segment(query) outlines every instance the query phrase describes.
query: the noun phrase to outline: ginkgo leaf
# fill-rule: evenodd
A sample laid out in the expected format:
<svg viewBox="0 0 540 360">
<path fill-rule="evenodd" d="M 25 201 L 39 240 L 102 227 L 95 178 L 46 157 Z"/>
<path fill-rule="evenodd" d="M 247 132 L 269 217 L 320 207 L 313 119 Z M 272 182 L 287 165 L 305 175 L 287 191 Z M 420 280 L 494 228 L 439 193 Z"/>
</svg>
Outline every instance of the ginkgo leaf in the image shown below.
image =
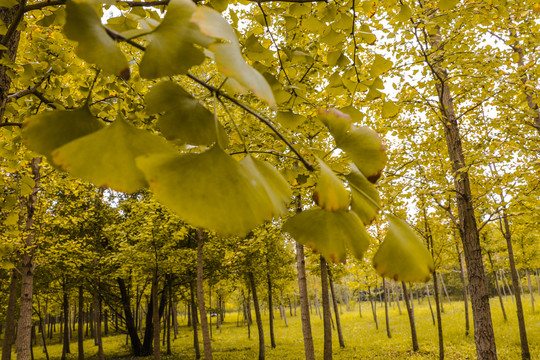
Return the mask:
<svg viewBox="0 0 540 360">
<path fill-rule="evenodd" d="M 394 102 L 390 101 L 385 101 L 382 107 L 382 117 L 385 118 L 389 118 L 393 117 L 397 115 L 400 109 L 399 106 L 395 105 Z"/>
<path fill-rule="evenodd" d="M 412 12 L 410 8 L 407 4 L 403 4 L 403 2 L 400 6 L 400 10 L 398 14 L 396 16 L 396 20 L 400 22 L 404 22 L 408 21 L 411 17 L 412 16 Z"/>
<path fill-rule="evenodd" d="M 318 208 L 298 213 L 291 218 L 287 220 L 282 229 L 287 232 L 297 241 L 302 244 L 309 246 L 322 255 L 326 260 L 335 262 L 339 261 L 344 262 L 346 258 L 346 249 L 350 250 L 356 258 L 361 259 L 370 242 L 368 233 L 357 215 L 351 212 L 340 210 L 331 212 Z"/>
<path fill-rule="evenodd" d="M 204 61 L 205 57 L 203 52 L 193 44 L 207 46 L 213 41 L 201 33 L 197 26 L 189 21 L 196 7 L 192 1 L 188 0 L 171 0 L 167 8 L 167 13 L 158 27 L 151 33 L 145 36 L 148 43 L 143 57 L 140 64 L 140 73 L 142 77 L 151 79 L 178 74 L 185 74 L 192 66 L 200 64 Z"/>
<path fill-rule="evenodd" d="M 95 117 L 90 112 L 87 106 L 74 110 L 59 110 L 44 112 L 27 119 L 23 124 L 22 137 L 29 149 L 44 155 L 51 160 L 51 155 L 52 151 L 67 143 L 101 129 L 104 125 Z"/>
<path fill-rule="evenodd" d="M 113 39 L 107 33 L 101 22 L 101 20 L 94 7 L 88 3 L 71 0 L 66 3 L 66 21 L 64 27 L 64 34 L 71 40 L 79 42 L 75 51 L 81 58 L 90 63 L 96 65 L 108 73 L 119 76 L 127 80 L 130 76 L 129 66 L 126 58 Z"/>
<path fill-rule="evenodd" d="M 376 54 L 373 63 L 371 67 L 370 73 L 371 77 L 375 78 L 391 69 L 393 65 L 392 61 L 386 59 L 382 56 L 378 54 Z"/>
<path fill-rule="evenodd" d="M 428 281 L 434 269 L 434 263 L 431 255 L 418 236 L 405 221 L 393 215 L 387 215 L 389 223 L 388 231 L 383 242 L 379 248 L 373 259 L 373 265 L 377 272 L 382 276 L 394 279 L 396 281 Z"/>
<path fill-rule="evenodd" d="M 459 0 L 439 0 L 438 5 L 439 9 L 443 11 L 449 10 L 456 6 L 459 2 Z"/>
<path fill-rule="evenodd" d="M 215 55 L 215 60 L 219 70 L 221 72 L 226 76 L 231 77 L 244 87 L 252 91 L 257 96 L 268 103 L 271 108 L 276 109 L 276 103 L 272 91 L 265 79 L 260 73 L 248 65 L 244 60 L 238 47 L 232 44 L 228 44 L 214 43 L 209 48 Z"/>
<path fill-rule="evenodd" d="M 234 31 L 228 22 L 218 13 L 214 10 L 207 7 L 197 7 L 191 19 L 191 21 L 198 25 L 201 30 L 205 35 L 219 39 L 225 40 L 225 42 L 215 42 L 207 48 L 214 53 L 215 61 L 219 71 L 228 77 L 235 79 L 242 86 L 252 91 L 257 96 L 268 103 L 272 109 L 276 109 L 276 103 L 272 91 L 265 78 L 258 72 L 247 64 L 242 57 L 238 40 Z"/>
<path fill-rule="evenodd" d="M 318 108 L 318 119 L 325 124 L 334 137 L 334 138 L 343 137 L 346 133 L 351 127 L 352 121 L 350 116 L 338 110 L 334 109 L 326 109 Z"/>
<path fill-rule="evenodd" d="M 347 154 L 362 173 L 370 182 L 375 183 L 381 175 L 387 160 L 385 148 L 381 139 L 376 132 L 366 127 L 360 127 L 352 126 L 350 130 L 345 135 L 337 137 L 332 133 L 335 137 L 336 145 L 347 153 Z"/>
<path fill-rule="evenodd" d="M 351 208 L 361 219 L 366 226 L 370 224 L 375 219 L 381 205 L 380 202 L 380 198 L 377 190 L 373 184 L 367 180 L 367 179 L 353 164 L 351 171 L 346 177 L 349 183 L 352 195 Z"/>
<path fill-rule="evenodd" d="M 217 141 L 217 128 L 222 139 L 221 144 L 226 144 L 226 135 L 224 130 L 220 123 L 216 123 L 214 115 L 180 86 L 172 82 L 164 81 L 152 87 L 145 97 L 145 101 L 147 105 L 147 110 L 149 114 L 164 112 L 160 117 L 157 124 L 161 132 L 168 140 L 172 140 L 179 144 L 202 145 L 211 145 Z"/>
<path fill-rule="evenodd" d="M 313 194 L 313 198 L 316 204 L 326 211 L 348 210 L 350 202 L 350 196 L 344 184 L 322 160 L 318 159 L 320 169 L 320 173 L 317 184 Z"/>
<path fill-rule="evenodd" d="M 285 202 L 289 201 L 292 195 L 292 192 L 288 183 L 276 169 L 266 162 L 256 159 L 251 156 L 247 156 L 239 162 L 241 165 L 248 169 L 251 174 L 265 189 L 272 203 L 274 215 L 285 214 L 286 212 Z"/>
<path fill-rule="evenodd" d="M 118 119 L 112 124 L 96 132 L 66 144 L 53 152 L 53 159 L 55 163 L 65 169 L 71 174 L 84 180 L 92 182 L 97 186 L 107 186 L 114 190 L 130 193 L 140 190 L 148 185 L 143 174 L 135 165 L 135 158 L 144 154 L 161 153 L 175 153 L 174 149 L 163 139 L 146 131 L 135 128 L 122 119 Z"/>
<path fill-rule="evenodd" d="M 253 228 L 266 220 L 270 220 L 273 215 L 273 205 L 263 185 L 243 166 L 228 155 L 217 145 L 202 154 L 188 154 L 180 156 L 170 155 L 157 155 L 143 156 L 137 159 L 137 166 L 142 169 L 157 199 L 172 210 L 183 220 L 194 226 L 207 228 L 222 234 L 243 236 Z"/>
<path fill-rule="evenodd" d="M 305 121 L 306 121 L 306 117 L 301 115 L 295 114 L 293 112 L 289 111 L 279 111 L 276 116 L 276 121 L 282 125 L 283 126 L 289 129 L 294 129 L 297 127 Z"/>
</svg>

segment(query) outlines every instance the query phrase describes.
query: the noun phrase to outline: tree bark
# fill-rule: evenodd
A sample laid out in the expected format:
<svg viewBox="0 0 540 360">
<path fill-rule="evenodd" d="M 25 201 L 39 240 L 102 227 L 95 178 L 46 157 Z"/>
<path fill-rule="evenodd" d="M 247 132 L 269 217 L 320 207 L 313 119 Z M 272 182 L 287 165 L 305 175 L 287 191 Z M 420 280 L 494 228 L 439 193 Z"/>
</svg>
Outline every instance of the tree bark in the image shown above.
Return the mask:
<svg viewBox="0 0 540 360">
<path fill-rule="evenodd" d="M 320 257 L 321 275 L 321 290 L 323 313 L 324 339 L 324 360 L 332 360 L 332 339 L 331 318 L 331 314 L 329 298 L 328 285 L 327 266 L 326 261 L 323 256 Z"/>
<path fill-rule="evenodd" d="M 100 286 L 96 285 L 96 289 L 94 290 L 93 299 L 94 320 L 95 328 L 96 344 L 98 348 L 98 352 L 97 356 L 98 360 L 104 360 L 104 355 L 102 339 L 101 318 L 101 306 L 99 298 L 99 287 Z"/>
<path fill-rule="evenodd" d="M 342 348 L 346 347 L 345 346 L 340 319 L 339 312 L 334 285 L 334 283 L 332 273 L 329 267 L 327 265 L 328 274 L 328 278 L 331 292 L 336 322 L 336 326 L 338 334 L 338 338 L 341 349 Z"/>
<path fill-rule="evenodd" d="M 410 325 L 411 331 L 411 335 L 413 350 L 415 352 L 419 350 L 419 347 L 417 337 L 415 324 L 414 311 L 411 305 L 411 301 L 410 300 L 407 292 L 407 288 L 405 282 L 402 282 L 402 285 L 405 302 L 409 318 Z"/>
<path fill-rule="evenodd" d="M 158 299 L 158 279 L 157 268 L 154 268 L 153 272 L 152 283 L 152 291 L 151 289 L 152 297 L 152 308 L 147 311 L 152 311 L 153 323 L 153 344 L 154 342 L 153 356 L 154 360 L 160 360 L 161 351 L 160 344 L 160 321 Z"/>
<path fill-rule="evenodd" d="M 501 289 L 499 283 L 497 273 L 494 268 L 494 266 L 490 251 L 487 251 L 488 258 L 491 266 L 492 272 L 493 275 L 495 279 L 495 283 L 498 296 L 500 304 L 504 319 L 505 323 L 507 321 L 507 317 L 502 297 L 501 293 Z"/>
<path fill-rule="evenodd" d="M 507 243 L 512 283 L 516 304 L 516 308 L 518 320 L 518 325 L 520 337 L 522 359 L 527 360 L 531 358 L 529 348 L 527 336 L 524 316 L 519 285 L 519 281 L 515 264 L 512 241 L 509 223 L 506 212 L 503 209 L 502 213 L 504 228 L 501 223 L 501 229 Z"/>
<path fill-rule="evenodd" d="M 532 309 L 533 313 L 535 312 L 535 306 L 534 295 L 532 285 L 530 272 L 528 268 L 526 270 L 525 268 L 528 285 L 529 293 L 530 296 Z"/>
<path fill-rule="evenodd" d="M 2 360 L 11 360 L 11 355 L 12 345 L 15 339 L 15 311 L 17 303 L 18 273 L 14 267 L 11 272 L 11 276 L 9 288 L 9 294 L 7 308 L 6 310 L 5 331 L 2 347 Z"/>
<path fill-rule="evenodd" d="M 271 344 L 271 348 L 276 348 L 275 336 L 274 331 L 274 317 L 273 310 L 272 283 L 271 278 L 269 273 L 267 273 L 267 277 L 268 297 L 269 321 L 270 333 Z M 281 312 L 282 317 L 283 316 L 283 312 Z M 267 261 L 267 267 L 269 266 Z"/>
<path fill-rule="evenodd" d="M 464 265 L 463 256 L 461 252 L 455 235 L 455 230 L 454 235 L 456 250 L 459 262 L 460 268 L 460 278 L 462 283 L 463 289 L 462 293 L 463 293 L 464 306 L 465 326 L 465 335 L 468 336 L 470 329 L 469 317 L 468 300 L 468 295 L 466 279 L 466 273 Z"/>
<path fill-rule="evenodd" d="M 20 312 L 18 324 L 16 347 L 18 360 L 28 360 L 31 356 L 30 352 L 31 344 L 32 308 L 33 284 L 33 279 L 35 266 L 34 261 L 34 255 L 35 247 L 33 246 L 35 234 L 33 227 L 35 210 L 37 201 L 37 195 L 39 187 L 40 168 L 41 158 L 33 158 L 31 162 L 31 168 L 35 184 L 26 202 L 27 211 L 25 229 L 27 233 L 24 244 L 24 252 L 21 269 L 21 289 Z"/>
<path fill-rule="evenodd" d="M 376 305 L 374 302 L 370 286 L 368 286 L 368 294 L 372 310 L 374 321 L 376 326 L 376 330 L 378 330 L 378 325 L 376 309 Z"/>
<path fill-rule="evenodd" d="M 444 55 L 443 43 L 439 31 L 435 34 L 430 36 L 430 43 L 432 51 L 432 57 L 425 55 L 427 61 L 437 81 L 436 88 L 439 100 L 439 104 L 449 156 L 452 166 L 458 211 L 460 235 L 462 239 L 465 258 L 467 266 L 472 306 L 477 357 L 484 360 L 492 360 L 497 359 L 497 354 L 489 301 L 489 295 L 484 270 L 479 236 L 474 209 L 473 200 L 468 172 L 461 141 L 460 131 L 453 104 L 453 100 L 448 82 L 449 78 L 447 71 L 441 66 Z M 437 57 L 437 61 L 433 61 L 433 57 Z"/>
<path fill-rule="evenodd" d="M 198 234 L 197 247 L 197 293 L 201 327 L 203 338 L 203 345 L 205 357 L 206 360 L 212 360 L 213 358 L 207 318 L 206 313 L 204 297 L 203 280 L 203 252 L 204 234 L 202 229 L 198 229 L 197 234 Z"/>
<path fill-rule="evenodd" d="M 78 360 L 84 360 L 84 336 L 83 332 L 84 326 L 84 306 L 83 287 L 84 286 L 80 285 L 78 291 L 78 305 L 79 309 L 78 320 Z"/>
<path fill-rule="evenodd" d="M 386 285 L 386 281 L 383 277 L 383 291 L 384 295 L 385 313 L 385 319 L 386 327 L 387 337 L 390 338 L 392 337 L 391 334 L 389 322 L 388 303 L 388 294 Z"/>
<path fill-rule="evenodd" d="M 142 356 L 142 344 L 137 331 L 133 317 L 131 309 L 130 300 L 126 287 L 124 280 L 120 278 L 117 278 L 117 282 L 119 286 L 121 297 L 122 305 L 124 309 L 126 328 L 128 332 L 131 342 L 132 351 L 134 356 Z"/>
<path fill-rule="evenodd" d="M 252 291 L 256 318 L 258 334 L 259 344 L 259 351 L 258 360 L 265 360 L 265 346 L 263 325 L 259 302 L 258 299 L 256 286 L 254 277 L 253 272 L 250 271 L 248 274 L 249 281 Z"/>
<path fill-rule="evenodd" d="M 198 337 L 197 320 L 197 315 L 196 311 L 192 310 L 190 316 L 191 314 L 191 324 L 193 328 L 193 343 L 196 356 L 196 359 L 200 359 L 201 355 L 200 350 Z M 195 288 L 194 281 L 190 281 L 190 295 L 191 309 L 196 309 L 195 296 Z"/>
<path fill-rule="evenodd" d="M 305 360 L 315 360 L 315 354 L 310 320 L 309 303 L 309 299 L 307 290 L 307 286 L 305 264 L 304 249 L 303 245 L 296 243 L 297 269 L 300 303 L 301 320 L 304 343 Z"/>
<path fill-rule="evenodd" d="M 61 360 L 66 360 L 66 355 L 70 353 L 70 340 L 69 333 L 70 329 L 69 318 L 69 303 L 67 287 L 67 281 L 64 277 L 62 284 L 63 296 L 63 321 L 64 319 L 63 344 Z"/>
</svg>

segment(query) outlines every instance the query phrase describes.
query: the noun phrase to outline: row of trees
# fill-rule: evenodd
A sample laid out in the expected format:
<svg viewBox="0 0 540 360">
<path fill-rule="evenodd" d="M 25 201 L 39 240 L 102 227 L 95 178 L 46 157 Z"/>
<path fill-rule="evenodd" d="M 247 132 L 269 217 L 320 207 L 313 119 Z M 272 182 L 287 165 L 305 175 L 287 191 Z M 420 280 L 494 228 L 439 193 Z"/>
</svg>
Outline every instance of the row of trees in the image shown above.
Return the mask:
<svg viewBox="0 0 540 360">
<path fill-rule="evenodd" d="M 0 91 L 2 146 L 2 259 L 6 326 L 4 356 L 8 357 L 17 322 L 17 357 L 29 358 L 33 308 L 38 281 L 57 284 L 65 305 L 74 284 L 82 284 L 97 310 L 108 288 L 116 294 L 134 355 L 152 353 L 160 357 L 159 326 L 169 292 L 181 293 L 199 308 L 206 358 L 211 358 L 203 280 L 206 276 L 210 288 L 219 286 L 222 277 L 238 276 L 247 282 L 257 310 L 256 279 L 283 290 L 294 276 L 289 262 L 296 259 L 306 358 L 313 359 L 303 245 L 310 245 L 322 255 L 308 271 L 321 274 L 326 340 L 330 339 L 330 310 L 326 261 L 344 261 L 347 253 L 355 255 L 366 275 L 365 254 L 370 258 L 379 274 L 400 281 L 427 281 L 434 269 L 459 268 L 464 298 L 470 297 L 478 359 L 497 358 L 486 275 L 502 268 L 509 272 L 518 309 L 523 359 L 530 358 L 517 269 L 524 271 L 531 290 L 531 272 L 538 268 L 538 136 L 540 129 L 538 90 L 537 3 L 432 1 L 408 2 L 348 1 L 343 3 L 308 1 L 249 3 L 236 7 L 220 1 L 120 2 L 114 7 L 74 1 L 21 2 L 7 2 L 0 12 L 5 29 L 1 42 Z M 143 294 L 149 295 L 144 337 L 137 333 L 139 305 Z M 287 215 L 284 229 L 298 242 L 295 246 L 277 229 L 283 224 L 272 216 Z M 99 186 L 95 188 L 75 181 L 59 169 Z M 386 139 L 384 146 L 375 132 L 360 125 L 368 125 Z M 331 343 L 326 343 L 325 358 L 331 358 Z M 442 357 L 442 329 L 439 324 Z"/>
</svg>

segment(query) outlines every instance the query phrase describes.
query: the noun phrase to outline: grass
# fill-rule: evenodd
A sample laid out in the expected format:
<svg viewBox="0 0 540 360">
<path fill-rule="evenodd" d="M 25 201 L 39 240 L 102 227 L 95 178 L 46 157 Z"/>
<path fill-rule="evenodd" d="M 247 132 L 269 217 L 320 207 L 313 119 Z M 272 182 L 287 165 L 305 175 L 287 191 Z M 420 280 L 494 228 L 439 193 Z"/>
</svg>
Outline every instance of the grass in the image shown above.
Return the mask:
<svg viewBox="0 0 540 360">
<path fill-rule="evenodd" d="M 415 313 L 420 351 L 412 352 L 409 322 L 403 304 L 401 316 L 396 306 L 390 308 L 390 326 L 393 338 L 387 339 L 384 318 L 384 306 L 378 306 L 379 330 L 375 326 L 369 303 L 363 302 L 362 307 L 363 317 L 359 316 L 357 306 L 349 312 L 340 313 L 346 347 L 340 350 L 336 331 L 333 332 L 333 359 L 438 359 L 438 347 L 437 328 L 433 324 L 427 300 L 420 304 L 415 299 Z M 237 313 L 228 313 L 221 331 L 213 328 L 212 346 L 215 360 L 229 360 L 256 359 L 258 355 L 258 343 L 256 326 L 251 326 L 251 339 L 248 339 L 247 326 L 236 327 Z M 446 359 L 476 359 L 471 315 L 471 330 L 469 336 L 465 336 L 463 302 L 449 303 L 445 301 L 442 319 L 444 334 Z M 266 360 L 303 359 L 304 355 L 299 308 L 297 317 L 288 317 L 288 328 L 276 313 L 275 328 L 277 348 L 270 349 L 268 315 L 264 316 L 266 348 Z M 509 320 L 504 322 L 498 299 L 494 298 L 490 300 L 499 359 L 511 360 L 521 359 L 519 336 L 515 306 L 509 297 L 504 303 Z M 176 340 L 172 341 L 172 356 L 162 355 L 162 359 L 173 360 L 195 359 L 195 354 L 192 344 L 192 333 L 185 323 L 185 318 L 180 318 L 181 327 Z M 533 359 L 540 357 L 540 311 L 532 312 L 528 294 L 523 299 L 530 351 Z M 131 359 L 125 335 L 113 335 L 103 338 L 106 359 Z M 317 359 L 323 359 L 323 322 L 314 312 L 311 316 L 313 334 Z M 97 348 L 93 344 L 93 339 L 85 340 L 85 359 L 96 359 Z M 50 360 L 59 359 L 62 351 L 61 344 L 57 343 L 48 346 Z M 40 346 L 36 346 L 34 350 L 35 360 L 46 359 Z M 72 354 L 67 359 L 77 359 L 77 345 L 75 341 L 71 345 Z M 536 304 L 539 304 L 540 297 L 536 295 Z M 202 351 L 202 337 L 199 336 Z"/>
</svg>

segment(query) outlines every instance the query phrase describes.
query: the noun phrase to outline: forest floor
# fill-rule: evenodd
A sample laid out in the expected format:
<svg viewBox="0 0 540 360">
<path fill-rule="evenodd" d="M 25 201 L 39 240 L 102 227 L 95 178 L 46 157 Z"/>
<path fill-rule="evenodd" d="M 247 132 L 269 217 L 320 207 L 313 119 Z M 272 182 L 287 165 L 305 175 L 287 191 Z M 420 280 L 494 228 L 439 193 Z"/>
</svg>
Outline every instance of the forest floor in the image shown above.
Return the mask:
<svg viewBox="0 0 540 360">
<path fill-rule="evenodd" d="M 406 311 L 402 303 L 401 316 L 396 305 L 390 306 L 389 313 L 391 338 L 387 338 L 384 311 L 384 303 L 377 303 L 378 331 L 376 328 L 369 302 L 362 302 L 362 318 L 356 305 L 348 311 L 342 306 L 341 318 L 345 347 L 340 349 L 336 330 L 333 331 L 333 359 L 439 359 L 437 328 L 433 323 L 427 299 L 420 304 L 415 299 L 414 306 L 419 346 L 419 352 L 412 352 L 409 321 Z M 215 317 L 212 332 L 212 344 L 214 360 L 250 360 L 258 358 L 258 341 L 255 320 L 251 328 L 251 337 L 248 339 L 248 327 L 240 322 L 237 326 L 238 313 L 226 314 L 225 321 L 220 331 L 215 326 Z M 443 304 L 444 311 L 442 317 L 445 351 L 445 359 L 476 359 L 471 312 L 470 317 L 471 329 L 468 336 L 465 335 L 464 307 L 462 302 L 449 303 L 445 300 Z M 271 349 L 267 314 L 263 317 L 265 326 L 266 360 L 298 359 L 304 359 L 304 350 L 300 319 L 300 308 L 297 309 L 297 316 L 290 316 L 290 309 L 286 307 L 288 327 L 280 317 L 279 312 L 275 313 L 275 336 L 277 348 Z M 491 305 L 498 355 L 501 360 L 521 359 L 520 346 L 515 304 L 508 298 L 504 303 L 508 321 L 504 321 L 498 298 L 491 298 Z M 192 331 L 186 325 L 186 317 L 179 317 L 179 332 L 175 340 L 171 333 L 172 355 L 165 355 L 166 346 L 162 346 L 162 360 L 174 360 L 194 359 Z M 540 296 L 536 295 L 535 302 L 536 310 L 533 314 L 529 295 L 525 294 L 523 300 L 530 351 L 533 359 L 540 359 Z M 126 335 L 111 335 L 103 338 L 105 359 L 133 359 L 129 355 L 129 349 L 126 345 Z M 314 311 L 311 315 L 313 335 L 317 360 L 323 358 L 323 320 Z M 60 359 L 62 349 L 59 335 L 48 347 L 50 360 Z M 85 360 L 96 359 L 97 348 L 93 345 L 93 340 L 89 339 L 85 341 Z M 45 360 L 41 345 L 37 345 L 34 349 L 34 360 Z M 76 336 L 71 344 L 71 352 L 66 359 L 77 359 Z M 202 354 L 202 337 L 199 333 L 199 338 Z"/>
</svg>

